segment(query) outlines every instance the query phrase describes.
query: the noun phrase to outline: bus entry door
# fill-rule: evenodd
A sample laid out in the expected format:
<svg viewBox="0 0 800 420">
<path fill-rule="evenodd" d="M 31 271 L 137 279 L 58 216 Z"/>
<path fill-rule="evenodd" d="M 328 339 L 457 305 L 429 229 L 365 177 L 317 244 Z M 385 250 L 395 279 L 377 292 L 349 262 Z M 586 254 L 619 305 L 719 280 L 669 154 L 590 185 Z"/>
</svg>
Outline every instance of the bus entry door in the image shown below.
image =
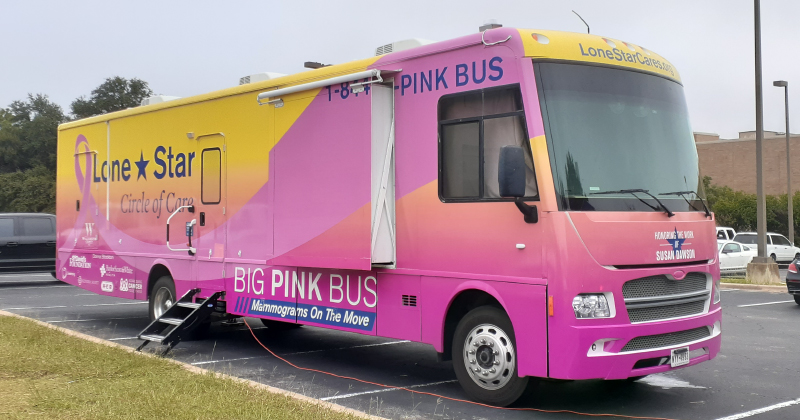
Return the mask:
<svg viewBox="0 0 800 420">
<path fill-rule="evenodd" d="M 224 261 L 226 241 L 226 139 L 222 133 L 197 136 L 197 147 L 199 175 L 194 181 L 199 187 L 199 193 L 195 197 L 200 198 L 195 203 L 195 208 L 197 223 L 194 234 L 197 242 L 196 248 L 197 274 L 197 287 L 203 289 L 203 293 L 213 290 L 217 291 L 224 290 Z"/>
</svg>

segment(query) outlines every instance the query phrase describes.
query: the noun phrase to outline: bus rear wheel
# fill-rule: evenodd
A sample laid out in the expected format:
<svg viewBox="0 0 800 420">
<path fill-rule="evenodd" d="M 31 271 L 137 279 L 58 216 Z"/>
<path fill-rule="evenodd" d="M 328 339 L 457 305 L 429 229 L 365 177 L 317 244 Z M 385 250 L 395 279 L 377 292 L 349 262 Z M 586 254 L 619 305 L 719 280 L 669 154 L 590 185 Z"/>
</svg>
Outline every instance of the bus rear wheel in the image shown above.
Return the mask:
<svg viewBox="0 0 800 420">
<path fill-rule="evenodd" d="M 517 358 L 515 348 L 515 338 L 511 321 L 503 310 L 490 306 L 482 306 L 471 311 L 463 317 L 456 328 L 452 348 L 452 357 L 455 373 L 463 389 L 474 399 L 483 403 L 499 406 L 507 406 L 513 403 L 523 395 L 529 383 L 529 378 L 517 376 Z"/>
</svg>

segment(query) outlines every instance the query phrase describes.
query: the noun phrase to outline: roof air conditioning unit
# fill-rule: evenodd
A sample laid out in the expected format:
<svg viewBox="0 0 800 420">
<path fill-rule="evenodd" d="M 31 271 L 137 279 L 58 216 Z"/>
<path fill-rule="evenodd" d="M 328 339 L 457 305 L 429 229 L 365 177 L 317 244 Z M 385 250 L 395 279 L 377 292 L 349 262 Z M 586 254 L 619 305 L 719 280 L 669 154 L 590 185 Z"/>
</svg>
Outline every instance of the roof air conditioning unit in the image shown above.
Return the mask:
<svg viewBox="0 0 800 420">
<path fill-rule="evenodd" d="M 411 39 L 400 41 L 395 42 L 378 47 L 375 52 L 375 56 L 378 56 L 386 54 L 410 49 L 415 48 L 434 43 L 434 41 L 427 40 L 423 39 L 415 38 Z"/>
<path fill-rule="evenodd" d="M 179 99 L 181 98 L 176 96 L 159 95 L 155 95 L 144 99 L 141 101 L 140 106 L 144 106 L 156 104 L 164 102 Z"/>
<path fill-rule="evenodd" d="M 252 83 L 260 82 L 273 79 L 284 76 L 286 75 L 284 74 L 272 72 L 265 72 L 242 77 L 239 80 L 239 85 L 242 85 Z"/>
</svg>

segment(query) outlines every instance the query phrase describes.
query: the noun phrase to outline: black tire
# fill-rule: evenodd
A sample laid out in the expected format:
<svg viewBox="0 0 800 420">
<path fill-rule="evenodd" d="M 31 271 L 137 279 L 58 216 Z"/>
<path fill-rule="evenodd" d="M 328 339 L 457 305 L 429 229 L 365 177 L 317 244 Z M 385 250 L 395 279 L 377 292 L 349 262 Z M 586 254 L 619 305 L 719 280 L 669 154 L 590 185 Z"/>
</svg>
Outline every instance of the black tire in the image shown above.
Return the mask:
<svg viewBox="0 0 800 420">
<path fill-rule="evenodd" d="M 800 305 L 800 295 L 794 295 L 794 299 L 797 304 Z"/>
<path fill-rule="evenodd" d="M 294 323 L 273 320 L 265 319 L 261 318 L 260 320 L 262 324 L 270 330 L 275 331 L 283 331 L 295 329 L 302 327 L 302 325 Z"/>
<path fill-rule="evenodd" d="M 795 260 L 796 260 L 800 259 L 800 253 L 796 253 L 798 254 L 795 254 L 794 259 L 792 262 Z"/>
<path fill-rule="evenodd" d="M 455 331 L 452 347 L 452 359 L 455 372 L 461 386 L 470 397 L 480 402 L 502 407 L 512 404 L 524 394 L 529 382 L 529 377 L 518 377 L 517 372 L 516 343 L 512 324 L 506 313 L 502 310 L 491 306 L 482 306 L 467 313 L 460 321 Z M 467 364 L 481 371 L 483 375 L 490 372 L 489 381 L 484 381 L 473 372 L 468 372 Z M 474 338 L 473 345 L 466 349 L 468 336 Z M 497 351 L 505 351 L 505 358 L 495 358 Z M 490 367 L 496 365 L 502 369 L 499 373 L 490 371 Z M 487 337 L 479 342 L 479 337 Z M 492 390 L 486 387 L 497 387 Z"/>
<path fill-rule="evenodd" d="M 148 301 L 149 317 L 152 323 L 158 316 L 157 311 L 157 306 L 162 302 L 156 302 L 156 300 L 160 300 L 160 293 L 168 293 L 172 298 L 172 302 L 176 302 L 177 298 L 174 283 L 171 276 L 163 276 L 158 279 L 151 290 Z"/>
<path fill-rule="evenodd" d="M 776 254 L 771 254 L 770 257 L 775 262 L 777 262 L 777 259 Z"/>
</svg>

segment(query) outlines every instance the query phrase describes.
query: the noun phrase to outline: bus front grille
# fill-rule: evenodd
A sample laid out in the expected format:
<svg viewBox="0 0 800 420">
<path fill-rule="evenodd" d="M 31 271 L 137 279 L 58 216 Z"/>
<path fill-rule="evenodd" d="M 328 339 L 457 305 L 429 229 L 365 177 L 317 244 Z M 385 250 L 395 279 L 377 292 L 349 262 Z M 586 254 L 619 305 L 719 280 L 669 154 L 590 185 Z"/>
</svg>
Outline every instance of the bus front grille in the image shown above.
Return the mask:
<svg viewBox="0 0 800 420">
<path fill-rule="evenodd" d="M 711 295 L 711 281 L 706 273 L 694 272 L 687 274 L 683 280 L 673 280 L 664 275 L 651 276 L 628 281 L 623 286 L 623 295 L 627 312 L 632 323 L 641 323 L 686 317 L 701 314 L 706 310 L 706 305 Z"/>
<path fill-rule="evenodd" d="M 631 340 L 622 348 L 621 353 L 662 348 L 673 347 L 686 344 L 707 338 L 711 336 L 712 332 L 710 328 L 705 326 L 687 330 L 670 333 L 637 337 Z"/>
</svg>

